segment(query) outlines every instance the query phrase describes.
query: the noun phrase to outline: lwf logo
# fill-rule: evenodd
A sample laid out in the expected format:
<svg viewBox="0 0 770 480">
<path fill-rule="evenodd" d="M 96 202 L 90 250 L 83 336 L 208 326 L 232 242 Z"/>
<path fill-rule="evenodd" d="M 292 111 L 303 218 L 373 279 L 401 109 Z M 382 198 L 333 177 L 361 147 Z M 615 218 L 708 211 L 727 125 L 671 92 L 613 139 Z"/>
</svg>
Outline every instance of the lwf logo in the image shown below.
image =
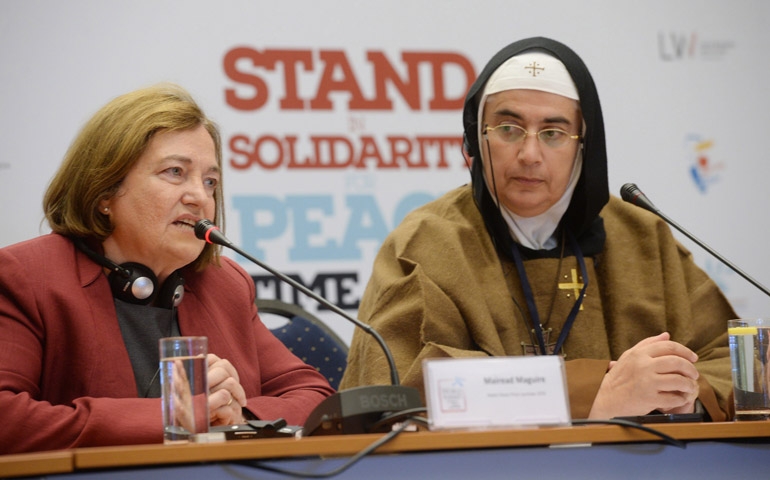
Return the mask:
<svg viewBox="0 0 770 480">
<path fill-rule="evenodd" d="M 684 34 L 669 32 L 670 33 L 659 32 L 658 37 L 658 46 L 660 58 L 665 61 L 674 61 L 694 57 L 696 50 L 698 38 L 695 32 L 688 35 Z"/>
<path fill-rule="evenodd" d="M 690 33 L 666 32 L 658 32 L 658 49 L 660 60 L 668 62 L 692 59 L 707 60 L 720 60 L 735 48 L 735 44 L 733 40 L 717 40 L 703 39 L 695 32 Z"/>
</svg>

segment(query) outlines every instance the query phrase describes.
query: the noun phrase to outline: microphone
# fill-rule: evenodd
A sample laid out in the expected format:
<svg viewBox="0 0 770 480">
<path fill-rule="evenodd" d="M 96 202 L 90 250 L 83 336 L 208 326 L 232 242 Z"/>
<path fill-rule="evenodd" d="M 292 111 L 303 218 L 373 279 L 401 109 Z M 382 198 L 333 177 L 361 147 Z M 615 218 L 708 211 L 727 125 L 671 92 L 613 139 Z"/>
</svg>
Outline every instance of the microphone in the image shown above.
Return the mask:
<svg viewBox="0 0 770 480">
<path fill-rule="evenodd" d="M 391 385 L 377 385 L 357 387 L 335 393 L 322 401 L 310 414 L 304 425 L 304 435 L 320 435 L 374 433 L 386 432 L 395 422 L 403 419 L 398 413 L 425 409 L 419 393 L 414 387 L 401 386 L 397 369 L 391 352 L 381 335 L 373 328 L 357 319 L 302 284 L 270 267 L 233 244 L 210 220 L 202 219 L 196 222 L 194 230 L 196 237 L 209 243 L 223 246 L 231 249 L 293 287 L 344 318 L 374 337 L 386 356 L 390 371 Z"/>
<path fill-rule="evenodd" d="M 627 183 L 621 187 L 620 192 L 622 199 L 647 210 L 657 215 L 712 255 L 752 284 L 768 296 L 770 296 L 770 291 L 765 287 L 722 256 L 700 240 L 687 231 L 660 211 L 634 183 Z"/>
</svg>

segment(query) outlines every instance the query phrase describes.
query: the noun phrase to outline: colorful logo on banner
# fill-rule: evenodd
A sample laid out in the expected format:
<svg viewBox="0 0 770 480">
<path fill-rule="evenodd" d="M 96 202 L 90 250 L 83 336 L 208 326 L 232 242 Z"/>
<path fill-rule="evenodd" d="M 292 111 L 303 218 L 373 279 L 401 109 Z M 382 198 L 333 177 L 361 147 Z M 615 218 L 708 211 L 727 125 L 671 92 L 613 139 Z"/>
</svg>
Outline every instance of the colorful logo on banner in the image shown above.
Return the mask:
<svg viewBox="0 0 770 480">
<path fill-rule="evenodd" d="M 714 145 L 714 141 L 696 134 L 689 134 L 686 139 L 686 147 L 688 151 L 689 170 L 690 176 L 698 190 L 702 193 L 706 193 L 710 186 L 718 182 L 720 178 L 719 173 L 723 170 L 724 166 L 721 162 L 715 162 L 711 157 L 711 151 Z"/>
<path fill-rule="evenodd" d="M 223 132 L 224 159 L 230 169 L 227 189 L 234 193 L 227 203 L 237 212 L 241 246 L 251 254 L 269 263 L 279 257 L 289 264 L 294 279 L 345 309 L 357 309 L 358 297 L 350 292 L 369 277 L 362 271 L 371 266 L 374 246 L 378 246 L 409 211 L 431 200 L 451 187 L 439 187 L 448 172 L 468 172 L 462 152 L 461 112 L 466 92 L 475 78 L 475 71 L 467 56 L 453 52 L 405 51 L 390 56 L 380 51 L 367 51 L 361 56 L 340 50 L 306 49 L 261 49 L 239 46 L 224 52 L 223 70 L 228 81 L 223 89 L 225 106 L 243 123 L 228 123 L 230 132 Z M 291 297 L 297 303 L 297 293 L 281 287 L 271 275 L 254 275 L 260 296 Z"/>
</svg>

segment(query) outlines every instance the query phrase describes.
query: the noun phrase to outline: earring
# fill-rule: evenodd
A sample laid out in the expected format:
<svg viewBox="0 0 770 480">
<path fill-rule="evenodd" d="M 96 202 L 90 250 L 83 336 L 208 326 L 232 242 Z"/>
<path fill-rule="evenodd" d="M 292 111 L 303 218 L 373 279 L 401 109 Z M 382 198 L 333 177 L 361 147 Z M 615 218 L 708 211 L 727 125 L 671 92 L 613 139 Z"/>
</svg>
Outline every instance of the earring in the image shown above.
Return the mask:
<svg viewBox="0 0 770 480">
<path fill-rule="evenodd" d="M 109 212 L 109 207 L 105 207 L 104 206 L 103 211 L 105 214 Z"/>
</svg>

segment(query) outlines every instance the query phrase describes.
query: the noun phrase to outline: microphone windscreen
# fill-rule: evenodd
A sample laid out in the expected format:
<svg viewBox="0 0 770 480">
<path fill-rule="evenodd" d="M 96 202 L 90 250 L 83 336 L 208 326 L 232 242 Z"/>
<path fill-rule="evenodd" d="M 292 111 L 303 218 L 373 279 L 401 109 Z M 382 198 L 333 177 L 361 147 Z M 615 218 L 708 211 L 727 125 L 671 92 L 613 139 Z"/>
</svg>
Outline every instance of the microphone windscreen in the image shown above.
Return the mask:
<svg viewBox="0 0 770 480">
<path fill-rule="evenodd" d="M 214 223 L 207 219 L 200 219 L 195 225 L 194 230 L 196 237 L 209 243 L 215 244 L 232 248 L 232 244 L 224 235 Z"/>
<path fill-rule="evenodd" d="M 659 210 L 654 205 L 640 189 L 633 183 L 627 183 L 621 187 L 620 193 L 621 198 L 625 201 L 645 209 L 653 213 L 660 214 Z"/>
<path fill-rule="evenodd" d="M 202 240 L 206 240 L 206 233 L 212 228 L 217 228 L 210 220 L 206 219 L 201 219 L 195 224 L 194 231 L 197 238 Z"/>
<path fill-rule="evenodd" d="M 635 196 L 635 192 L 639 190 L 637 186 L 633 183 L 626 183 L 621 187 L 620 194 L 622 199 L 628 202 L 632 202 Z"/>
</svg>

